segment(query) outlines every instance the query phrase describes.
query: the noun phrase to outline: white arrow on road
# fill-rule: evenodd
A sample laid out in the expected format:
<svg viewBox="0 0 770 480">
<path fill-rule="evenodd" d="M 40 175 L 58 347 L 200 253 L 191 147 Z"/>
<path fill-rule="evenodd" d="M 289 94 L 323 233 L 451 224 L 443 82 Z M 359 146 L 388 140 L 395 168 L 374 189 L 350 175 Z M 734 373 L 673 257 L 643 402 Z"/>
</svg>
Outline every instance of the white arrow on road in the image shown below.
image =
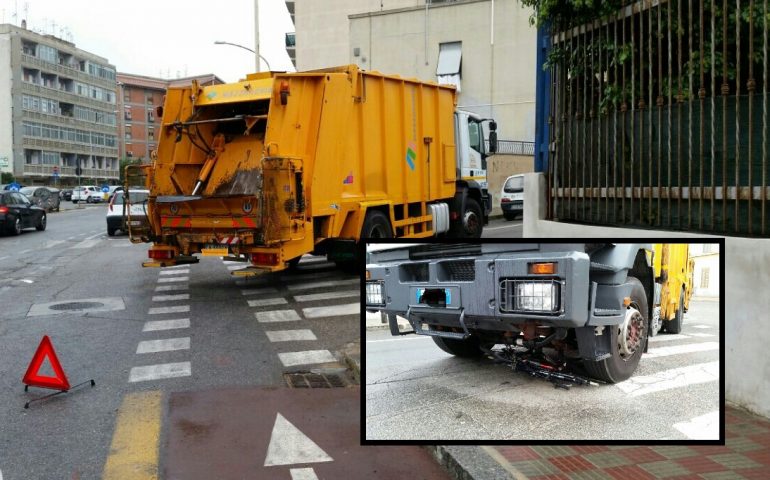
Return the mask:
<svg viewBox="0 0 770 480">
<path fill-rule="evenodd" d="M 278 412 L 269 444 L 264 466 L 290 465 L 332 461 L 334 460 L 313 441 L 287 420 Z"/>
</svg>

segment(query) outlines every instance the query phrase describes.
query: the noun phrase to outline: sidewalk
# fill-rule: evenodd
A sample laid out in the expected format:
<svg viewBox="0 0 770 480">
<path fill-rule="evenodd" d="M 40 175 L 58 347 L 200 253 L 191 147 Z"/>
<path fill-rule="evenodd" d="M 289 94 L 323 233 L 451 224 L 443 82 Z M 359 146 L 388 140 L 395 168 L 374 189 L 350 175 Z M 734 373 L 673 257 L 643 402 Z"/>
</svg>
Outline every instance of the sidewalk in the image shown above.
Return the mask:
<svg viewBox="0 0 770 480">
<path fill-rule="evenodd" d="M 639 480 L 749 480 L 770 478 L 770 421 L 729 405 L 726 409 L 726 446 L 633 446 L 629 445 L 603 446 L 582 445 L 578 446 L 437 446 L 433 452 L 438 461 L 459 480 L 501 480 L 505 479 L 554 480 L 593 479 L 622 480 L 630 479 Z"/>
</svg>

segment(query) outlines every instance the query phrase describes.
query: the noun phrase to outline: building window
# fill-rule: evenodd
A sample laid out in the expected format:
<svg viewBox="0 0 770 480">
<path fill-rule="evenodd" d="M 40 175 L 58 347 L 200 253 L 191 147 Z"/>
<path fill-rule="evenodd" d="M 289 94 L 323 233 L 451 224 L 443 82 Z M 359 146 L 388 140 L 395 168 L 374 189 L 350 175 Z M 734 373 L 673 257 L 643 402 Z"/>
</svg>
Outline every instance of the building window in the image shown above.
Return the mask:
<svg viewBox="0 0 770 480">
<path fill-rule="evenodd" d="M 146 103 L 149 105 L 153 105 L 154 103 L 154 101 L 152 95 L 148 95 L 146 98 Z"/>
<path fill-rule="evenodd" d="M 129 121 L 132 120 L 132 116 L 131 109 L 130 107 L 125 107 L 124 110 L 124 119 Z"/>
<path fill-rule="evenodd" d="M 441 43 L 439 47 L 439 55 L 436 73 L 439 84 L 455 85 L 459 93 L 461 90 L 461 72 L 462 50 L 462 42 L 450 42 L 448 43 Z"/>
<path fill-rule="evenodd" d="M 154 140 L 154 130 L 155 129 L 151 128 L 149 129 L 148 130 L 148 139 L 150 140 Z"/>
<path fill-rule="evenodd" d="M 150 123 L 154 122 L 154 113 L 152 109 L 148 109 L 147 114 L 147 119 L 148 123 Z"/>
<path fill-rule="evenodd" d="M 711 270 L 707 267 L 704 267 L 701 272 L 701 277 L 700 288 L 707 289 L 709 286 L 709 270 Z"/>
<path fill-rule="evenodd" d="M 129 150 L 127 150 L 126 153 L 126 157 L 131 158 L 133 157 L 133 152 Z"/>
<path fill-rule="evenodd" d="M 124 103 L 130 103 L 130 89 L 131 88 L 123 86 L 123 99 Z"/>
</svg>

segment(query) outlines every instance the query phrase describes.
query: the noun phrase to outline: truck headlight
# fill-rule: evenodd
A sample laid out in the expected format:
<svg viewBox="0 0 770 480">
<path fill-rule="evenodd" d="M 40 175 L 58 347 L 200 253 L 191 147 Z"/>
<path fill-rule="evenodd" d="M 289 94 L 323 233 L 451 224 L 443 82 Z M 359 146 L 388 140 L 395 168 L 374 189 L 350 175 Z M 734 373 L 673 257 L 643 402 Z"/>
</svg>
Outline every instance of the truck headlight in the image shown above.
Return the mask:
<svg viewBox="0 0 770 480">
<path fill-rule="evenodd" d="M 509 280 L 507 279 L 502 281 L 500 285 L 501 301 L 501 310 L 504 312 L 531 312 L 550 313 L 557 312 L 561 309 L 560 300 L 560 283 L 555 280 L 525 281 L 526 280 Z"/>
<path fill-rule="evenodd" d="M 385 306 L 384 295 L 384 287 L 383 282 L 376 281 L 374 282 L 366 282 L 366 305 L 381 306 Z"/>
</svg>

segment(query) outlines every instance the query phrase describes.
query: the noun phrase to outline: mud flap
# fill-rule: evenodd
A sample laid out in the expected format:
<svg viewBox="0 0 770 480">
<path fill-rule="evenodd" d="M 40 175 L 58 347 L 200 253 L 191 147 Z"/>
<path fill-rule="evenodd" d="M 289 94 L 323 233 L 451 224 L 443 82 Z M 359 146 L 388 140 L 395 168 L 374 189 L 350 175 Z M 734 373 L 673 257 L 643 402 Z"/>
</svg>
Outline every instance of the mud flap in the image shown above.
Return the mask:
<svg viewBox="0 0 770 480">
<path fill-rule="evenodd" d="M 601 361 L 611 356 L 612 326 L 606 326 L 602 327 L 580 327 L 575 329 L 578 345 L 580 357 L 585 360 L 594 361 Z M 601 333 L 597 335 L 597 329 L 601 329 Z"/>
</svg>

